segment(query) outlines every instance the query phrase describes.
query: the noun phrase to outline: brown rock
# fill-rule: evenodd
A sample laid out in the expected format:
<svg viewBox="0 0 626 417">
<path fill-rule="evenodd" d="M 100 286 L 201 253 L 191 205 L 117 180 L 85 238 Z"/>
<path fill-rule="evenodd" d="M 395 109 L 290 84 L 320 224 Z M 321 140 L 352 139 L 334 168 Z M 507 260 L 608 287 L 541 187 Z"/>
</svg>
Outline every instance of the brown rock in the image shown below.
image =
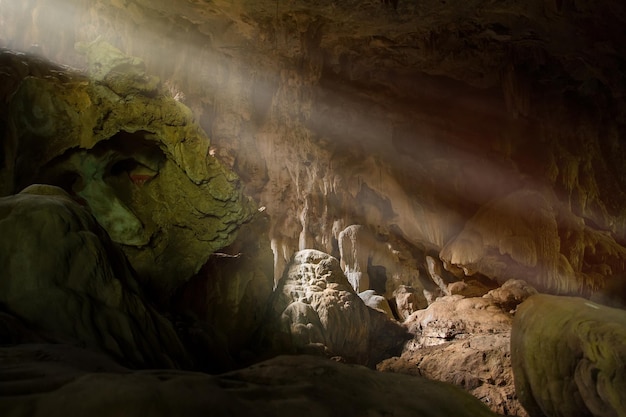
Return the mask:
<svg viewBox="0 0 626 417">
<path fill-rule="evenodd" d="M 403 321 L 413 313 L 416 311 L 427 307 L 427 303 L 423 295 L 413 288 L 408 286 L 400 285 L 393 294 L 399 321 Z"/>
<path fill-rule="evenodd" d="M 404 323 L 413 335 L 413 339 L 407 343 L 401 356 L 385 360 L 377 366 L 378 370 L 420 375 L 437 380 L 451 383 L 463 388 L 481 400 L 497 413 L 522 416 L 527 415 L 516 398 L 509 350 L 511 315 L 501 309 L 500 305 L 490 298 L 464 298 L 458 294 L 438 299 L 426 309 L 415 312 Z"/>
</svg>

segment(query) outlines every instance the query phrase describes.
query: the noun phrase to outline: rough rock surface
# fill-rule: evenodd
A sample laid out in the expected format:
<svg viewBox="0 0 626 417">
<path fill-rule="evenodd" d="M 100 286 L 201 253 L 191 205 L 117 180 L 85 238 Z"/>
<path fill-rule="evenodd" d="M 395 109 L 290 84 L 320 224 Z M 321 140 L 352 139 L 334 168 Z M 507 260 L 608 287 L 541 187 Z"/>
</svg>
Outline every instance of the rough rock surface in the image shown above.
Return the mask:
<svg viewBox="0 0 626 417">
<path fill-rule="evenodd" d="M 399 276 L 411 278 L 395 282 L 387 265 L 368 264 L 368 278 L 386 276 L 385 298 L 391 298 L 395 286 L 410 285 L 429 303 L 459 285 L 425 288 L 434 279 L 424 257 L 443 258 L 448 271 L 469 284 L 468 274 L 500 283 L 509 278 L 525 278 L 542 290 L 590 296 L 624 306 L 626 276 L 626 204 L 625 143 L 626 119 L 625 38 L 626 6 L 622 0 L 543 0 L 391 1 L 365 0 L 289 2 L 270 0 L 199 1 L 73 0 L 62 5 L 51 0 L 0 1 L 0 44 L 41 55 L 56 62 L 86 68 L 93 59 L 88 47 L 79 55 L 74 45 L 100 39 L 142 59 L 149 74 L 157 74 L 170 94 L 187 105 L 214 142 L 207 151 L 240 175 L 245 191 L 265 207 L 270 220 L 269 233 L 277 281 L 297 250 L 314 248 L 339 257 L 339 234 L 351 225 L 361 225 L 381 242 L 392 243 L 391 260 L 404 260 Z M 138 60 L 125 61 L 109 49 L 112 64 L 90 73 L 101 84 L 109 83 L 114 94 L 137 80 Z M 121 62 L 129 75 L 113 80 L 105 74 Z M 140 182 L 156 171 L 148 165 L 131 174 Z M 8 74 L 30 74 L 19 58 Z M 149 76 L 135 92 L 149 91 L 155 83 Z M 0 172 L 3 190 L 15 180 Z M 0 83 L 1 91 L 14 92 L 12 83 Z M 0 161 L 13 172 L 13 158 Z"/>
<path fill-rule="evenodd" d="M 398 320 L 402 322 L 414 312 L 427 307 L 426 302 L 414 288 L 402 285 L 400 286 L 394 291 L 393 296 L 394 303 L 396 307 L 396 312 Z"/>
<path fill-rule="evenodd" d="M 348 365 L 313 356 L 281 356 L 238 371 L 215 376 L 190 372 L 157 370 L 132 372 L 118 366 L 103 356 L 60 345 L 31 345 L 27 346 L 0 348 L 0 405 L 5 417 L 56 416 L 157 416 L 282 416 L 304 415 L 309 416 L 375 416 L 392 414 L 399 417 L 495 416 L 476 399 L 453 386 L 416 377 L 379 373 L 360 366 Z M 6 379 L 10 374 L 14 380 Z"/>
<path fill-rule="evenodd" d="M 106 233 L 86 210 L 74 202 L 63 190 L 49 186 L 31 186 L 18 195 L 0 198 L 0 263 L 2 270 L 0 277 L 0 303 L 3 311 L 16 316 L 35 329 L 62 339 L 69 338 L 90 347 L 107 353 L 128 366 L 141 367 L 191 367 L 192 363 L 171 324 L 146 303 L 140 294 L 137 283 L 122 253 L 109 240 Z M 6 343 L 16 336 L 6 337 L 2 343 Z"/>
<path fill-rule="evenodd" d="M 157 89 L 157 81 L 147 75 L 140 60 L 128 57 L 104 42 L 96 42 L 88 47 L 92 72 L 86 77 L 70 70 L 45 64 L 16 53 L 4 53 L 0 59 L 3 82 L 15 88 L 4 91 L 8 113 L 3 114 L 3 148 L 6 160 L 3 166 L 4 190 L 13 193 L 32 183 L 46 183 L 60 186 L 85 203 L 112 240 L 120 244 L 144 285 L 159 302 L 167 301 L 176 287 L 196 273 L 211 253 L 233 242 L 236 228 L 250 216 L 250 204 L 242 197 L 238 178 L 209 154 L 210 141 L 195 122 L 189 109 Z"/>
<path fill-rule="evenodd" d="M 519 306 L 514 322 L 511 337 L 511 356 L 516 388 L 520 401 L 532 417 L 577 415 L 582 416 L 626 416 L 626 354 L 626 314 L 625 310 L 609 308 L 577 297 L 560 297 L 545 295 L 535 295 Z"/>
<path fill-rule="evenodd" d="M 338 355 L 349 361 L 364 364 L 374 364 L 380 359 L 379 355 L 397 348 L 403 341 L 403 331 L 383 313 L 369 308 L 354 291 L 344 275 L 336 258 L 317 250 L 306 250 L 297 252 L 274 293 L 269 314 L 270 323 L 276 323 L 268 331 L 274 349 L 279 352 L 294 349 L 298 351 L 318 352 L 329 356 Z M 384 333 L 387 327 L 391 329 Z"/>
<path fill-rule="evenodd" d="M 460 295 L 447 296 L 437 300 L 426 309 L 415 312 L 403 323 L 415 337 L 407 343 L 401 356 L 384 360 L 376 368 L 383 371 L 421 375 L 435 380 L 448 382 L 461 387 L 480 399 L 494 411 L 500 414 L 522 416 L 528 415 L 517 400 L 511 367 L 510 342 L 510 330 L 512 321 L 511 310 L 537 291 L 523 281 L 512 279 L 499 288 L 491 291 L 483 297 L 465 298 Z"/>
<path fill-rule="evenodd" d="M 72 0 L 72 7 L 58 7 L 45 0 L 1 3 L 3 44 L 21 50 L 30 50 L 62 63 L 84 67 L 94 60 L 88 47 L 78 54 L 74 44 L 103 40 L 143 60 L 149 73 L 158 74 L 170 93 L 187 104 L 213 139 L 215 154 L 242 177 L 246 191 L 267 208 L 277 280 L 295 251 L 311 247 L 338 256 L 338 233 L 354 223 L 408 242 L 407 264 L 413 277 L 421 267 L 414 262 L 427 250 L 437 252 L 447 247 L 444 258 L 469 272 L 482 271 L 496 281 L 522 277 L 549 291 L 587 295 L 602 288 L 611 279 L 623 280 L 624 260 L 626 179 L 621 161 L 626 153 L 622 139 L 625 122 L 624 42 L 625 6 L 618 0 L 605 0 L 600 3 L 529 0 L 442 2 L 438 0 L 399 1 L 396 9 L 375 0 L 288 2 L 265 0 L 162 2 Z M 109 50 L 112 64 L 90 73 L 100 83 L 112 83 L 113 93 L 137 78 L 137 60 L 125 61 Z M 509 197 L 533 194 L 538 197 L 520 201 L 521 219 L 510 231 L 488 223 L 511 218 Z M 129 71 L 117 84 L 105 72 L 122 62 Z M 140 88 L 149 89 L 155 84 L 148 78 Z M 531 220 L 535 207 L 543 214 Z M 463 242 L 476 244 L 474 253 Z"/>
</svg>

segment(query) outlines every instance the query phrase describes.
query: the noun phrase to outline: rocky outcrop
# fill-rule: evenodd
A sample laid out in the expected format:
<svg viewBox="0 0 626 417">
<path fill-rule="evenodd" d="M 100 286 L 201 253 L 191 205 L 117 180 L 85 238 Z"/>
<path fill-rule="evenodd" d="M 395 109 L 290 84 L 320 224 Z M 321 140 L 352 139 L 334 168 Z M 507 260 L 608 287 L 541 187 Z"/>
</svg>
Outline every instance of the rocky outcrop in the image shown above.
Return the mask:
<svg viewBox="0 0 626 417">
<path fill-rule="evenodd" d="M 166 303 L 176 288 L 196 273 L 214 251 L 233 242 L 237 228 L 251 216 L 251 204 L 242 196 L 238 178 L 211 155 L 209 140 L 194 120 L 189 109 L 158 89 L 158 79 L 146 74 L 141 59 L 128 57 L 104 41 L 85 46 L 91 67 L 88 77 L 71 70 L 51 66 L 16 53 L 6 53 L 1 57 L 3 80 L 15 89 L 6 91 L 3 142 L 6 158 L 2 176 L 8 181 L 3 188 L 10 194 L 32 183 L 45 183 L 60 186 L 86 204 L 113 241 L 120 244 L 142 283 L 156 301 Z"/>
<path fill-rule="evenodd" d="M 481 297 L 465 298 L 460 295 L 447 296 L 437 300 L 426 309 L 414 313 L 403 323 L 413 335 L 413 339 L 406 344 L 401 356 L 388 359 L 378 364 L 377 370 L 425 376 L 429 378 L 454 384 L 466 390 L 489 406 L 495 412 L 506 415 L 527 416 L 526 412 L 517 400 L 511 364 L 510 343 L 510 331 L 512 320 L 512 312 L 517 305 L 537 291 L 524 282 L 512 280 Z"/>
<path fill-rule="evenodd" d="M 0 405 L 4 416 L 11 417 L 72 415 L 78 417 L 123 415 L 131 417 L 147 415 L 158 416 L 182 415 L 189 416 L 292 416 L 296 414 L 311 416 L 353 416 L 393 414 L 397 416 L 439 417 L 450 416 L 495 417 L 492 413 L 477 400 L 455 387 L 417 377 L 379 373 L 360 366 L 348 365 L 313 356 L 281 356 L 238 371 L 215 376 L 190 372 L 156 370 L 131 372 L 98 355 L 61 345 L 33 345 L 24 347 L 0 347 L 0 374 L 4 375 L 8 372 L 19 378 L 19 382 L 0 380 Z"/>
<path fill-rule="evenodd" d="M 155 311 L 140 294 L 137 283 L 125 258 L 87 211 L 72 200 L 63 190 L 49 186 L 31 186 L 18 195 L 0 198 L 0 263 L 2 270 L 0 281 L 0 303 L 3 311 L 19 318 L 33 331 L 56 340 L 69 339 L 93 349 L 105 352 L 124 364 L 135 367 L 193 367 L 192 360 L 183 347 L 171 323 Z M 19 342 L 27 341 L 11 330 L 20 327 L 4 325 L 8 336 L 2 343 L 15 339 Z"/>
<path fill-rule="evenodd" d="M 626 335 L 626 312 L 596 304 L 581 298 L 535 295 L 520 305 L 514 321 L 511 337 L 511 356 L 516 388 L 520 401 L 532 417 L 575 415 L 586 416 L 618 416 L 626 414 L 624 395 L 626 391 L 626 349 L 624 342 Z"/>
<path fill-rule="evenodd" d="M 349 284 L 336 259 L 324 253 L 313 250 L 306 250 L 297 253 L 276 289 L 271 308 L 272 319 L 278 322 L 278 331 L 272 337 L 278 340 L 288 339 L 285 348 L 293 347 L 302 349 L 308 347 L 318 347 L 359 362 L 365 362 L 367 355 L 370 326 L 368 309 Z"/>
<path fill-rule="evenodd" d="M 398 348 L 404 340 L 401 328 L 392 322 L 386 314 L 369 308 L 354 291 L 344 275 L 336 258 L 315 249 L 297 252 L 274 293 L 269 315 L 268 337 L 274 351 L 281 352 L 293 350 L 311 353 L 315 352 L 329 356 L 340 356 L 351 362 L 374 365 L 386 354 Z"/>
<path fill-rule="evenodd" d="M 559 209 L 559 203 L 536 191 L 530 190 L 520 190 L 484 206 L 466 224 L 462 232 L 445 245 L 440 254 L 445 264 L 460 267 L 469 276 L 478 273 L 491 278 L 501 284 L 510 279 L 522 279 L 544 292 L 559 294 L 574 294 L 589 295 L 603 289 L 612 279 L 613 271 L 620 271 L 626 259 L 626 250 L 608 234 L 586 227 L 581 219 Z"/>
</svg>

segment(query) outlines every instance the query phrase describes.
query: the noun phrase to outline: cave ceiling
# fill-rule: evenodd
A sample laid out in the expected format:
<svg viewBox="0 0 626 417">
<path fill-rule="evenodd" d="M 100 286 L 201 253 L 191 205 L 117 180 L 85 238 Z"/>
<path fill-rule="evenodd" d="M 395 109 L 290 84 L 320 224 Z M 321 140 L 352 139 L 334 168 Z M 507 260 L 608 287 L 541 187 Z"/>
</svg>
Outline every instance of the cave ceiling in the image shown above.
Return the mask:
<svg viewBox="0 0 626 417">
<path fill-rule="evenodd" d="M 97 80 L 100 56 L 92 46 L 104 41 L 145 62 L 146 71 L 159 77 L 164 90 L 190 108 L 212 143 L 209 151 L 240 176 L 245 192 L 271 217 L 269 233 L 277 279 L 294 251 L 311 247 L 339 256 L 339 234 L 352 224 L 363 224 L 405 260 L 403 267 L 416 269 L 416 251 L 438 256 L 456 275 L 481 273 L 500 282 L 520 276 L 551 292 L 578 292 L 603 286 L 601 276 L 624 273 L 626 230 L 626 172 L 623 167 L 626 114 L 624 103 L 626 84 L 626 7 L 621 1 L 418 0 L 275 1 L 30 0 L 21 2 L 1 0 L 0 31 L 2 46 L 42 56 L 54 62 L 84 70 Z"/>
</svg>

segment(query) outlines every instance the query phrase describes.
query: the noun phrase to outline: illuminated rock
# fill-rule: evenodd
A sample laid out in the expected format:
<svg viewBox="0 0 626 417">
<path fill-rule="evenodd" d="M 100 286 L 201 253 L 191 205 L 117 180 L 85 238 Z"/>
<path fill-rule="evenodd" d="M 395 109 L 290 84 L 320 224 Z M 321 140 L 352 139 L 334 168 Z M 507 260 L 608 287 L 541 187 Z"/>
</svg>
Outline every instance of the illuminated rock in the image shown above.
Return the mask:
<svg viewBox="0 0 626 417">
<path fill-rule="evenodd" d="M 420 292 L 411 287 L 401 285 L 393 292 L 393 299 L 395 303 L 399 321 L 403 321 L 415 311 L 426 308 L 428 304 L 426 300 Z"/>
<path fill-rule="evenodd" d="M 316 250 L 305 250 L 297 253 L 274 293 L 271 308 L 269 320 L 274 323 L 267 329 L 274 350 L 281 352 L 293 350 L 343 356 L 348 361 L 366 364 L 375 363 L 380 356 L 398 347 L 403 342 L 404 334 L 400 327 L 392 323 L 384 313 L 368 308 L 351 287 L 342 271 L 336 258 Z"/>
<path fill-rule="evenodd" d="M 47 183 L 61 186 L 86 205 L 115 242 L 119 243 L 143 284 L 157 301 L 166 302 L 177 287 L 197 272 L 213 252 L 233 242 L 237 228 L 251 216 L 253 206 L 241 193 L 239 178 L 209 153 L 210 141 L 194 120 L 188 108 L 160 91 L 152 78 L 145 74 L 141 61 L 128 57 L 104 42 L 97 42 L 88 48 L 89 60 L 95 74 L 90 79 L 72 72 L 34 66 L 32 72 L 49 72 L 49 76 L 25 76 L 10 100 L 11 124 L 16 127 L 9 132 L 15 164 L 12 171 L 13 192 L 31 183 Z"/>
<path fill-rule="evenodd" d="M 516 397 L 513 376 L 511 369 L 510 336 L 512 317 L 510 310 L 514 309 L 512 297 L 498 295 L 514 293 L 520 295 L 515 299 L 519 302 L 523 301 L 523 296 L 512 290 L 523 288 L 519 282 L 510 282 L 502 292 L 491 292 L 483 297 L 466 298 L 460 295 L 453 295 L 440 298 L 425 309 L 417 311 L 409 316 L 403 324 L 413 335 L 413 339 L 407 342 L 401 356 L 383 360 L 376 368 L 382 371 L 419 375 L 436 380 L 451 383 L 463 388 L 482 401 L 495 412 L 506 415 L 527 416 Z"/>
<path fill-rule="evenodd" d="M 280 333 L 293 339 L 293 346 L 303 348 L 309 345 L 320 345 L 337 355 L 341 355 L 358 362 L 364 362 L 367 356 L 370 322 L 368 309 L 349 284 L 336 259 L 324 253 L 313 250 L 299 251 L 276 289 L 272 308 L 273 314 L 280 323 Z"/>
</svg>

